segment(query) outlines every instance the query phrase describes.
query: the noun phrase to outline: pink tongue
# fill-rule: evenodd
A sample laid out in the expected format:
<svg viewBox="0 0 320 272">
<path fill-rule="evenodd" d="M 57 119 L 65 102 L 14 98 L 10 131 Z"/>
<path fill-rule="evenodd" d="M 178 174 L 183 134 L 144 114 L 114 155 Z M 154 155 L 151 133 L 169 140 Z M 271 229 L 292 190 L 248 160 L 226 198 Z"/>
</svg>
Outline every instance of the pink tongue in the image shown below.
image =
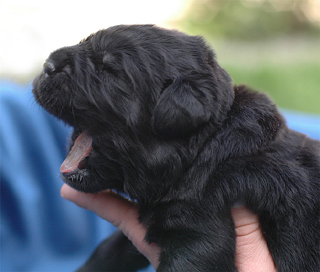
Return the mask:
<svg viewBox="0 0 320 272">
<path fill-rule="evenodd" d="M 88 136 L 85 131 L 77 137 L 71 150 L 66 158 L 62 164 L 60 168 L 60 172 L 63 173 L 69 173 L 77 169 L 78 166 L 83 159 L 89 155 L 92 145 L 92 137 Z"/>
</svg>

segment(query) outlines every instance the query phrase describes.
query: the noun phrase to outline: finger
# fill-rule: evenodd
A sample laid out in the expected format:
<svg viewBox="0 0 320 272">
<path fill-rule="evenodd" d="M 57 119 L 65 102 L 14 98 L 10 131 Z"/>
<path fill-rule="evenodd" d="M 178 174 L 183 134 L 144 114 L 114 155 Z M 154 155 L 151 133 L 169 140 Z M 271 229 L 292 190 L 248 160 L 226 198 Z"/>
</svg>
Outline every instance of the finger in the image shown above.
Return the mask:
<svg viewBox="0 0 320 272">
<path fill-rule="evenodd" d="M 276 269 L 271 255 L 269 251 L 268 247 L 261 230 L 258 216 L 249 211 L 244 207 L 239 208 L 233 208 L 231 212 L 234 221 L 236 234 L 236 264 L 239 272 L 248 272 L 252 271 L 259 272 L 264 272 L 276 271 Z"/>
<path fill-rule="evenodd" d="M 118 227 L 126 216 L 126 212 L 130 215 L 130 209 L 134 209 L 134 205 L 127 200 L 123 198 L 110 191 L 102 193 L 93 194 L 80 192 L 75 190 L 64 183 L 61 189 L 61 196 L 73 202 L 77 205 L 81 207 L 92 211 L 102 218 L 108 221 L 114 225 Z"/>
<path fill-rule="evenodd" d="M 136 205 L 132 202 L 110 191 L 96 194 L 83 193 L 75 190 L 65 184 L 61 189 L 61 195 L 62 197 L 71 201 L 81 207 L 92 211 L 102 218 L 113 224 L 121 230 L 142 254 L 146 256 L 154 267 L 158 267 L 158 257 L 161 250 L 154 244 L 149 244 L 144 240 L 146 233 L 146 228 L 138 221 L 138 210 Z"/>
</svg>

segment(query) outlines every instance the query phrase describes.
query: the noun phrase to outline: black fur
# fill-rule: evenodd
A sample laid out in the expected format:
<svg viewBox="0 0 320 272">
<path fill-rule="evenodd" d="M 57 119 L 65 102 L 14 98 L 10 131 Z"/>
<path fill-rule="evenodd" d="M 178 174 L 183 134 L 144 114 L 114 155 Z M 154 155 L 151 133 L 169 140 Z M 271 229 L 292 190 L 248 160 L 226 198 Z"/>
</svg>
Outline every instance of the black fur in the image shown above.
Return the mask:
<svg viewBox="0 0 320 272">
<path fill-rule="evenodd" d="M 158 244 L 161 248 L 159 271 L 235 271 L 235 232 L 230 210 L 234 203 L 241 202 L 259 216 L 262 229 L 278 271 L 319 271 L 319 209 L 320 143 L 289 129 L 273 102 L 265 95 L 251 90 L 245 86 L 233 86 L 230 77 L 216 62 L 214 53 L 201 38 L 148 25 L 118 26 L 97 32 L 75 46 L 62 48 L 52 53 L 47 60 L 44 70 L 34 81 L 34 94 L 38 102 L 51 113 L 74 127 L 74 138 L 84 130 L 93 138 L 92 149 L 84 167 L 72 174 L 64 177 L 64 181 L 79 191 L 96 192 L 111 188 L 125 193 L 138 202 L 140 220 L 147 228 L 146 240 Z M 97 266 L 100 270 L 121 270 L 122 261 L 106 258 L 105 267 Z M 110 252 L 98 250 L 97 254 L 110 256 Z M 92 270 L 92 266 L 84 267 L 82 271 Z M 108 242 L 101 248 L 108 248 Z"/>
</svg>

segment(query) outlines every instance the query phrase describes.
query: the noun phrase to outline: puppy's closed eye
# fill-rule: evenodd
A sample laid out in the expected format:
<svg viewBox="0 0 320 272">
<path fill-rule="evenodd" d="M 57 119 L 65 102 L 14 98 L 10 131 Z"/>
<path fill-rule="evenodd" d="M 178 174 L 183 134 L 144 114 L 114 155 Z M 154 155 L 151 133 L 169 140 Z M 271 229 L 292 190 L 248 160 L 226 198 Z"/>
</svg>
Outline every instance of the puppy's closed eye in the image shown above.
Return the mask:
<svg viewBox="0 0 320 272">
<path fill-rule="evenodd" d="M 114 72 L 118 69 L 117 68 L 119 62 L 118 57 L 114 54 L 109 52 L 105 52 L 102 58 L 103 68 L 108 71 L 110 72 Z"/>
<path fill-rule="evenodd" d="M 102 59 L 103 60 L 103 64 L 105 65 L 109 65 L 115 62 L 116 60 L 116 59 L 115 55 L 114 55 L 110 53 L 105 53 Z"/>
</svg>

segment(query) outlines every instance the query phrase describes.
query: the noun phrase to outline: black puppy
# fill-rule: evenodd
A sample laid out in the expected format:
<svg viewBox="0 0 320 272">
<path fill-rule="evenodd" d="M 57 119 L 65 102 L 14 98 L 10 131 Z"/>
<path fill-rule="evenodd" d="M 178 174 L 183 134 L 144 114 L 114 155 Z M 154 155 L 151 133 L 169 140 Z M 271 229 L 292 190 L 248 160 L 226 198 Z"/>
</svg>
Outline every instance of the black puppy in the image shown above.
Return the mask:
<svg viewBox="0 0 320 272">
<path fill-rule="evenodd" d="M 264 235 L 278 271 L 319 271 L 319 208 L 320 144 L 299 133 L 290 130 L 272 102 L 264 95 L 250 90 L 244 86 L 233 86 L 230 77 L 217 63 L 211 50 L 201 38 L 148 25 L 118 26 L 97 32 L 75 46 L 62 48 L 52 53 L 45 63 L 43 72 L 35 79 L 33 92 L 38 102 L 51 113 L 74 127 L 73 146 L 61 169 L 64 181 L 75 189 L 85 192 L 97 192 L 108 189 L 114 189 L 125 193 L 138 203 L 140 220 L 147 228 L 146 241 L 158 244 L 161 248 L 160 264 L 157 271 L 235 271 L 235 232 L 230 210 L 234 203 L 241 202 L 258 215 Z M 122 234 L 118 233 L 101 245 L 81 271 L 113 271 L 134 270 L 147 265 L 146 260 L 137 254 L 132 245 Z"/>
</svg>

